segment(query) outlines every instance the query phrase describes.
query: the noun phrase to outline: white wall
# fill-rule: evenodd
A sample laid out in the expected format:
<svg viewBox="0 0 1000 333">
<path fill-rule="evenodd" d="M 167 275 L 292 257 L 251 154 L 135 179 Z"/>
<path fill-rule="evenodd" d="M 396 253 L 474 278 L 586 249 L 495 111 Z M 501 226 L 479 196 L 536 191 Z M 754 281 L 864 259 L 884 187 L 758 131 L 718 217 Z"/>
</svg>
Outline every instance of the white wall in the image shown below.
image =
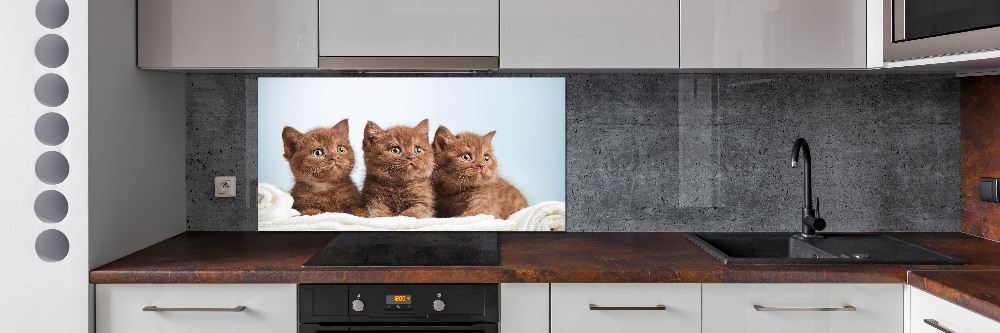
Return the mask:
<svg viewBox="0 0 1000 333">
<path fill-rule="evenodd" d="M 88 252 L 88 125 L 88 78 L 87 0 L 68 0 L 69 16 L 64 24 L 54 29 L 45 28 L 35 19 L 36 1 L 3 1 L 0 5 L 0 38 L 4 50 L 0 58 L 0 113 L 3 117 L 0 123 L 0 183 L 4 187 L 0 191 L 0 250 L 3 256 L 0 272 L 0 332 L 86 332 L 89 323 Z M 69 45 L 69 55 L 65 63 L 55 68 L 44 67 L 35 58 L 35 45 L 39 38 L 49 33 L 61 35 Z M 39 77 L 50 73 L 59 75 L 66 79 L 69 90 L 67 101 L 55 107 L 44 106 L 34 98 L 34 86 Z M 55 146 L 48 146 L 37 139 L 34 132 L 36 120 L 46 112 L 55 112 L 65 117 L 69 125 L 69 135 L 65 141 Z M 57 223 L 42 222 L 36 215 L 33 208 L 36 196 L 44 190 L 56 190 L 66 196 L 68 207 L 66 217 Z M 43 183 L 35 174 L 35 160 L 46 151 L 55 151 L 64 155 L 69 164 L 68 176 L 60 183 L 52 185 Z M 68 253 L 61 261 L 51 262 L 42 260 L 35 252 L 36 238 L 48 228 L 63 233 L 68 241 Z"/>
<path fill-rule="evenodd" d="M 185 230 L 184 139 L 184 76 L 179 74 L 140 71 L 135 68 L 134 0 L 68 0 L 69 18 L 62 26 L 46 28 L 35 18 L 37 0 L 24 1 L 4 1 L 0 6 L 0 39 L 5 46 L 0 58 L 0 114 L 4 115 L 0 125 L 0 184 L 4 185 L 0 193 L 0 253 L 4 253 L 0 275 L 0 332 L 86 332 L 92 329 L 93 294 L 87 278 L 91 269 Z M 36 42 L 45 34 L 57 34 L 66 40 L 70 53 L 65 63 L 52 69 L 41 65 L 35 56 Z M 45 73 L 63 76 L 70 90 L 65 103 L 47 107 L 35 99 L 35 82 Z M 35 135 L 35 122 L 48 111 L 63 115 L 70 127 L 66 140 L 53 146 L 42 143 Z M 62 182 L 47 184 L 36 176 L 36 160 L 43 153 L 53 151 L 64 155 L 69 164 L 68 174 Z M 43 222 L 35 213 L 36 196 L 47 190 L 55 190 L 67 197 L 66 217 L 57 222 Z M 51 229 L 66 235 L 69 253 L 59 261 L 45 261 L 36 253 L 36 240 L 41 233 Z M 43 243 L 42 249 L 56 248 Z"/>
</svg>

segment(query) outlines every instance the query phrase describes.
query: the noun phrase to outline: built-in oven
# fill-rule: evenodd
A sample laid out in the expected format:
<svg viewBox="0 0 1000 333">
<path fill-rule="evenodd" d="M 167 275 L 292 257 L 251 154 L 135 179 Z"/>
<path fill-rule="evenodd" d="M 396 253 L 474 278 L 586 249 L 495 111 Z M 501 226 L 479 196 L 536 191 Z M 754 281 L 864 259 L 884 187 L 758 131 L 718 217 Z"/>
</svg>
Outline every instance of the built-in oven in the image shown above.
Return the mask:
<svg viewBox="0 0 1000 333">
<path fill-rule="evenodd" d="M 884 61 L 897 61 L 972 52 L 1000 49 L 1000 1 L 996 0 L 884 0 Z"/>
<path fill-rule="evenodd" d="M 352 331 L 373 333 L 418 332 L 498 333 L 499 298 L 497 284 L 430 285 L 426 284 L 371 285 L 356 285 L 304 284 L 298 286 L 299 324 L 299 333 L 342 332 Z"/>
</svg>

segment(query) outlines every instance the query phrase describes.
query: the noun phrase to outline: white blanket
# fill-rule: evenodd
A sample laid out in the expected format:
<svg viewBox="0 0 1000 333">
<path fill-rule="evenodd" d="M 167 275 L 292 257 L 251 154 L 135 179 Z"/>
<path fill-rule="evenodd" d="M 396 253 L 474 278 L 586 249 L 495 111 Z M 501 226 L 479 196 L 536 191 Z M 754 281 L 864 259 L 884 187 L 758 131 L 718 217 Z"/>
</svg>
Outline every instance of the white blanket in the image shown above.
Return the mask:
<svg viewBox="0 0 1000 333">
<path fill-rule="evenodd" d="M 270 184 L 264 183 L 259 183 L 257 193 L 258 221 L 267 221 L 284 219 L 300 215 L 299 212 L 291 208 L 293 204 L 293 199 L 288 193 L 281 189 Z"/>
<path fill-rule="evenodd" d="M 292 208 L 293 199 L 287 192 L 270 184 L 260 183 L 258 187 L 258 231 L 265 231 L 565 231 L 565 203 L 552 201 L 544 202 L 523 209 L 513 214 L 507 220 L 497 219 L 490 215 L 482 215 L 458 218 L 434 218 L 418 219 L 404 216 L 372 218 L 364 218 L 344 213 L 326 213 L 309 216 L 302 216 Z"/>
</svg>

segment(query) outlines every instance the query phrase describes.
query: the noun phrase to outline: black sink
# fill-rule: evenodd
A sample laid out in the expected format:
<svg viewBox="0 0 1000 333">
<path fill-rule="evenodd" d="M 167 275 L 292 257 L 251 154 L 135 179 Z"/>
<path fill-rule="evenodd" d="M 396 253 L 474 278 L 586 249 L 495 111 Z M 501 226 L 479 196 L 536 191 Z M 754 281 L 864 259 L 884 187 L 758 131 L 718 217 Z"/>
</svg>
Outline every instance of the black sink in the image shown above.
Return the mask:
<svg viewBox="0 0 1000 333">
<path fill-rule="evenodd" d="M 826 234 L 819 238 L 802 238 L 792 233 L 687 233 L 687 238 L 725 264 L 903 264 L 926 265 L 956 265 L 967 264 L 962 259 L 942 254 L 886 235 L 874 234 Z"/>
</svg>

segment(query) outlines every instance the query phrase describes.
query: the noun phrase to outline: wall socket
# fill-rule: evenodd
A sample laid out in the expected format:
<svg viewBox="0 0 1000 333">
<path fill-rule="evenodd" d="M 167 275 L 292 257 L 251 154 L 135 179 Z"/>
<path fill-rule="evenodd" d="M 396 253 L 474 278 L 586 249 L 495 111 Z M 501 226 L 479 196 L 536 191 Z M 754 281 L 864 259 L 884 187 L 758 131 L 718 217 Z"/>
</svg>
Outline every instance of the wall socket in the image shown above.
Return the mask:
<svg viewBox="0 0 1000 333">
<path fill-rule="evenodd" d="M 982 201 L 993 202 L 1000 202 L 1000 195 L 998 195 L 998 182 L 1000 182 L 997 178 L 985 177 L 981 177 L 980 188 L 980 197 Z"/>
<path fill-rule="evenodd" d="M 236 197 L 236 189 L 235 185 L 236 177 L 234 176 L 219 176 L 215 178 L 215 197 Z"/>
</svg>

